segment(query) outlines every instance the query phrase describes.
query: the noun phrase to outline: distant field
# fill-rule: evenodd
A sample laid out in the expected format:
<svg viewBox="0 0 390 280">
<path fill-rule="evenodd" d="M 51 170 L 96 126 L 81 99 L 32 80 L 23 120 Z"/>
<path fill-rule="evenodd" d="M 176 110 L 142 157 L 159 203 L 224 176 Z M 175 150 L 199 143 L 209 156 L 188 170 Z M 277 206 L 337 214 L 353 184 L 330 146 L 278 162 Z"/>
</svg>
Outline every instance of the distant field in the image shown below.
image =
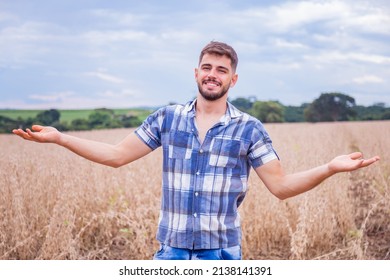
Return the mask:
<svg viewBox="0 0 390 280">
<path fill-rule="evenodd" d="M 75 119 L 87 119 L 90 114 L 95 110 L 93 109 L 78 109 L 76 110 L 59 110 L 60 114 L 60 121 L 65 122 L 70 122 Z M 23 119 L 31 118 L 35 117 L 38 113 L 44 110 L 14 110 L 2 109 L 0 112 L 0 116 L 4 116 L 12 119 L 16 119 L 19 117 Z M 141 121 L 146 118 L 150 114 L 152 110 L 146 109 L 130 108 L 128 109 L 113 109 L 116 114 L 124 114 L 131 113 L 139 117 Z"/>
</svg>

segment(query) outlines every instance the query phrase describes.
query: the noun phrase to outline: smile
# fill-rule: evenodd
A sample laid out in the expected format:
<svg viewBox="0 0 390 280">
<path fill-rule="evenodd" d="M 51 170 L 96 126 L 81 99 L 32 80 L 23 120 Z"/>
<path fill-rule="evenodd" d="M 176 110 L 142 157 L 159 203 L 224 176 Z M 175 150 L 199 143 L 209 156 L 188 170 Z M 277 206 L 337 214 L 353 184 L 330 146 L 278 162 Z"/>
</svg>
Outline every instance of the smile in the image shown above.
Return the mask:
<svg viewBox="0 0 390 280">
<path fill-rule="evenodd" d="M 217 82 L 218 81 L 207 80 L 202 83 L 208 86 L 215 87 L 221 86 L 221 83 Z"/>
</svg>

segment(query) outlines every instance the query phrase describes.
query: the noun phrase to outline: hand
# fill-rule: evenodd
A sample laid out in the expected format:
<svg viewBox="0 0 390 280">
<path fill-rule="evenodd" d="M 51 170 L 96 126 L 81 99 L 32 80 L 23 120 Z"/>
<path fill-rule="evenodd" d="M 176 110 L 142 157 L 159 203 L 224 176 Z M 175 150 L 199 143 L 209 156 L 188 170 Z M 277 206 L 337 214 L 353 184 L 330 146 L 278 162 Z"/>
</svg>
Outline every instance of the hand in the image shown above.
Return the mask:
<svg viewBox="0 0 390 280">
<path fill-rule="evenodd" d="M 342 155 L 335 158 L 331 161 L 329 162 L 328 166 L 329 170 L 333 173 L 349 171 L 353 171 L 360 168 L 365 167 L 366 167 L 379 160 L 379 156 L 375 156 L 371 158 L 367 159 L 363 159 L 363 154 L 360 152 L 355 152 L 348 155 Z"/>
<path fill-rule="evenodd" d="M 25 131 L 21 129 L 14 129 L 12 132 L 20 137 L 30 141 L 33 141 L 41 143 L 58 143 L 60 138 L 61 133 L 55 128 L 53 127 L 37 125 L 33 125 L 32 130 L 28 129 Z"/>
</svg>

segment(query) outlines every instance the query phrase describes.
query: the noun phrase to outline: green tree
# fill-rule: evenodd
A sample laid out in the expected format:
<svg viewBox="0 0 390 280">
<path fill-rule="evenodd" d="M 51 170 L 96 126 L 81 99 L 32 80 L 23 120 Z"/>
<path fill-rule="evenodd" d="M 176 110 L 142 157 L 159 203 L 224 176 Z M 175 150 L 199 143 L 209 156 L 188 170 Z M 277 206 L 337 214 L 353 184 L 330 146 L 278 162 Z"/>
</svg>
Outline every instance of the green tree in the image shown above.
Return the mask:
<svg viewBox="0 0 390 280">
<path fill-rule="evenodd" d="M 303 103 L 302 105 L 298 106 L 285 106 L 284 109 L 284 117 L 286 122 L 304 122 L 304 110 L 310 105 L 307 103 Z"/>
<path fill-rule="evenodd" d="M 49 109 L 51 110 L 46 110 L 41 112 L 37 114 L 36 119 L 37 122 L 43 125 L 51 125 L 54 123 L 60 122 L 59 121 L 60 117 L 60 113 L 58 110 L 54 109 Z"/>
<path fill-rule="evenodd" d="M 255 103 L 254 101 L 252 108 L 250 112 L 252 115 L 260 120 L 265 123 L 269 123 L 282 122 L 284 121 L 284 106 L 277 101 L 256 101 Z"/>
<path fill-rule="evenodd" d="M 305 120 L 311 122 L 337 121 L 344 121 L 353 119 L 357 115 L 354 109 L 355 105 L 355 99 L 347 95 L 340 93 L 322 93 L 319 98 L 315 99 L 304 111 Z"/>
<path fill-rule="evenodd" d="M 386 119 L 386 112 L 390 112 L 390 108 L 386 108 L 385 103 L 376 103 L 368 107 L 362 106 L 357 106 L 356 105 L 355 110 L 357 113 L 357 118 L 360 120 L 381 120 Z"/>
<path fill-rule="evenodd" d="M 118 117 L 121 122 L 122 126 L 127 128 L 132 127 L 136 127 L 140 125 L 142 123 L 137 116 L 133 115 L 122 115 Z"/>
<path fill-rule="evenodd" d="M 82 130 L 89 130 L 90 128 L 88 120 L 84 119 L 75 119 L 71 121 L 71 124 L 70 129 L 73 130 L 79 131 Z"/>
<path fill-rule="evenodd" d="M 244 112 L 250 112 L 251 108 L 252 110 L 253 103 L 257 100 L 253 97 L 247 98 L 240 97 L 231 101 L 231 104 L 235 106 L 238 109 Z"/>
<path fill-rule="evenodd" d="M 3 116 L 0 115 L 0 133 L 10 133 L 14 128 L 18 128 L 19 125 L 18 122 L 10 118 Z"/>
<path fill-rule="evenodd" d="M 387 110 L 387 111 L 382 114 L 381 119 L 384 120 L 390 120 L 390 109 Z"/>
<path fill-rule="evenodd" d="M 120 121 L 118 121 L 115 117 L 114 111 L 110 109 L 102 108 L 100 109 L 96 109 L 89 115 L 88 119 L 89 125 L 91 129 L 114 128 L 122 127 L 121 126 Z"/>
</svg>

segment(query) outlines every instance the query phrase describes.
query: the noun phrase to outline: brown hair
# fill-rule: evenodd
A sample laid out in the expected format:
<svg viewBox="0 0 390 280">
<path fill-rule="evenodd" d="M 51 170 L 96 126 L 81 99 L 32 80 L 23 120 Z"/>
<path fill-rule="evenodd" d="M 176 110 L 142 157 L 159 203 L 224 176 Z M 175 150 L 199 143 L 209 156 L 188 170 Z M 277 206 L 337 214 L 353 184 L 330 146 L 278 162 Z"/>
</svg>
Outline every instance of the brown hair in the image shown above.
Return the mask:
<svg viewBox="0 0 390 280">
<path fill-rule="evenodd" d="M 200 54 L 199 61 L 199 65 L 205 53 L 206 54 L 212 54 L 222 56 L 227 56 L 231 61 L 231 65 L 234 72 L 236 71 L 237 66 L 238 62 L 238 58 L 237 54 L 233 48 L 225 43 L 213 41 L 210 42 L 210 43 L 205 46 L 202 50 Z"/>
</svg>

